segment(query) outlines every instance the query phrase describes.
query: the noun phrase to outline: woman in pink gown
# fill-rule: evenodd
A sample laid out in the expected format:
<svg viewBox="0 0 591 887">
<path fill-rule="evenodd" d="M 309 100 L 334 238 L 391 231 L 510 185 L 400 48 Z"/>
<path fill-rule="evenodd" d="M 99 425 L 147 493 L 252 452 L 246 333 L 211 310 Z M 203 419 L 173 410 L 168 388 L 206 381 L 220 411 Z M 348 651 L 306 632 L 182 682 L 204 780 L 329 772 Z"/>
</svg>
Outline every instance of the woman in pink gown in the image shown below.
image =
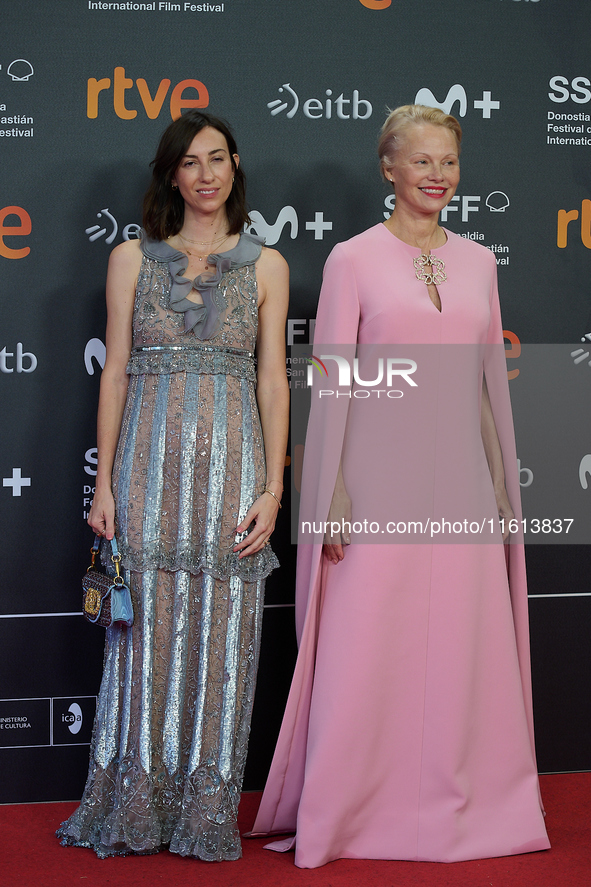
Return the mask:
<svg viewBox="0 0 591 887">
<path fill-rule="evenodd" d="M 309 869 L 341 857 L 452 861 L 523 853 L 549 848 L 540 800 L 533 736 L 526 585 L 522 545 L 505 544 L 510 518 L 519 518 L 519 490 L 493 253 L 438 226 L 439 211 L 453 198 L 459 179 L 460 126 L 452 116 L 421 106 L 403 106 L 388 116 L 379 147 L 383 175 L 396 190 L 396 207 L 390 219 L 335 247 L 326 263 L 313 352 L 319 357 L 366 346 L 388 347 L 417 365 L 418 385 L 399 377 L 399 396 L 368 413 L 368 397 L 357 396 L 370 371 L 359 372 L 352 397 L 330 397 L 314 388 L 302 482 L 302 515 L 318 520 L 367 517 L 378 497 L 391 508 L 399 527 L 430 499 L 429 520 L 461 517 L 462 509 L 477 507 L 487 533 L 440 538 L 399 536 L 386 544 L 367 544 L 367 537 L 352 538 L 319 535 L 317 526 L 299 547 L 296 614 L 300 649 L 283 724 L 253 834 L 296 834 L 267 846 L 278 851 L 295 847 L 295 865 Z"/>
</svg>

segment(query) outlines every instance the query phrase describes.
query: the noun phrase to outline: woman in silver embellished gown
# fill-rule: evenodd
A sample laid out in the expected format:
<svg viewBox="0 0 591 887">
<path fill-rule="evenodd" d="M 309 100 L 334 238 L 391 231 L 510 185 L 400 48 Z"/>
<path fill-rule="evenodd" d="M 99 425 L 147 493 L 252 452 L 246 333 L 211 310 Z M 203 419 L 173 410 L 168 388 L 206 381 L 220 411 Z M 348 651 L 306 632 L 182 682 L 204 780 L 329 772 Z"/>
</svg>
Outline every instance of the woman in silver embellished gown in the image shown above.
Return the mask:
<svg viewBox="0 0 591 887">
<path fill-rule="evenodd" d="M 236 859 L 242 854 L 236 824 L 257 670 L 265 577 L 278 563 L 268 544 L 281 498 L 287 429 L 287 388 L 284 353 L 284 329 L 287 306 L 287 265 L 276 251 L 264 248 L 258 238 L 240 233 L 246 220 L 244 180 L 232 134 L 223 121 L 193 110 L 173 123 L 163 135 L 153 166 L 153 182 L 145 198 L 143 239 L 120 244 L 112 253 L 107 282 L 107 354 L 99 400 L 97 486 L 88 524 L 109 540 L 116 531 L 134 602 L 134 626 L 109 628 L 86 787 L 79 809 L 57 830 L 63 844 L 93 848 L 99 856 L 155 852 L 164 846 L 177 853 L 212 861 Z M 255 346 L 258 358 L 256 390 L 254 360 Z"/>
</svg>

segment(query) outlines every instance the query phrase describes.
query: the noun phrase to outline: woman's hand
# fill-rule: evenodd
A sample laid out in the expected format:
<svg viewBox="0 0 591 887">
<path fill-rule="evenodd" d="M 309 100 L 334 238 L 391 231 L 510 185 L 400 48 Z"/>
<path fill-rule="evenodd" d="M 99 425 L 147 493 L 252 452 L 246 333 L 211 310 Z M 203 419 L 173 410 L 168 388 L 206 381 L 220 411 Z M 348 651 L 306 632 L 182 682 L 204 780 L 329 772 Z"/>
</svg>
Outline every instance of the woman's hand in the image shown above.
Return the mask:
<svg viewBox="0 0 591 887">
<path fill-rule="evenodd" d="M 325 543 L 323 546 L 323 554 L 332 564 L 338 564 L 344 557 L 344 548 L 342 544 L 329 544 Z"/>
<path fill-rule="evenodd" d="M 103 536 L 109 541 L 113 539 L 115 532 L 115 509 L 114 498 L 111 489 L 103 493 L 94 492 L 95 494 L 87 522 L 96 534 Z"/>
<path fill-rule="evenodd" d="M 344 546 L 350 544 L 350 534 L 344 524 L 351 525 L 352 515 L 352 504 L 344 484 L 340 465 L 328 517 L 328 526 L 324 539 L 323 552 L 325 557 L 334 564 L 338 564 L 344 557 Z"/>
<path fill-rule="evenodd" d="M 502 530 L 503 542 L 508 540 L 510 533 L 510 521 L 514 519 L 515 516 L 510 504 L 504 484 L 502 488 L 503 489 L 495 490 L 495 494 L 498 512 Z"/>
<path fill-rule="evenodd" d="M 483 376 L 482 387 L 481 414 L 481 434 L 484 448 L 490 472 L 502 531 L 503 541 L 507 541 L 510 534 L 509 523 L 514 517 L 514 513 L 511 507 L 506 490 L 504 468 L 501 448 L 497 432 L 491 405 L 485 376 Z"/>
<path fill-rule="evenodd" d="M 269 542 L 272 533 L 274 529 L 279 507 L 279 503 L 271 493 L 266 492 L 257 498 L 235 531 L 243 534 L 254 522 L 254 527 L 243 540 L 234 546 L 233 551 L 240 552 L 239 559 L 262 550 Z"/>
</svg>

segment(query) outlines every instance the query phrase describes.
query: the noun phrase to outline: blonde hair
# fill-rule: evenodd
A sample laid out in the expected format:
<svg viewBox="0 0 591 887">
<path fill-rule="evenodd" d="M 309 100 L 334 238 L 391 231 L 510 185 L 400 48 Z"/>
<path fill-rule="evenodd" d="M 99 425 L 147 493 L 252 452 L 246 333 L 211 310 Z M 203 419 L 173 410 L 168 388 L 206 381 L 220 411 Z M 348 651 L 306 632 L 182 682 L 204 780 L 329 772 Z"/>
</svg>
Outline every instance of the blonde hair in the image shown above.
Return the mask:
<svg viewBox="0 0 591 887">
<path fill-rule="evenodd" d="M 399 146 L 399 142 L 410 125 L 415 124 L 427 124 L 445 127 L 451 131 L 456 141 L 458 156 L 461 148 L 462 130 L 457 119 L 437 108 L 414 104 L 401 106 L 390 112 L 382 127 L 378 144 L 378 153 L 380 160 L 380 167 L 382 175 L 385 179 L 385 170 L 390 168 L 394 165 L 396 152 Z"/>
</svg>

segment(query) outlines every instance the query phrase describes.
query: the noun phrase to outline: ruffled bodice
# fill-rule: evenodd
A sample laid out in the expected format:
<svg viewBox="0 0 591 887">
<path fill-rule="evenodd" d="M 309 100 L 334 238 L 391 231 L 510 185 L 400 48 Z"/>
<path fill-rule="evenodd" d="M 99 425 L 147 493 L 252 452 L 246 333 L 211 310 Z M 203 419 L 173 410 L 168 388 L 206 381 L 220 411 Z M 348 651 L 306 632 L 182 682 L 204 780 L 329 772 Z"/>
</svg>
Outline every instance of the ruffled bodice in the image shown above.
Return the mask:
<svg viewBox="0 0 591 887">
<path fill-rule="evenodd" d="M 183 277 L 188 265 L 188 257 L 165 242 L 151 240 L 143 233 L 141 247 L 144 255 L 137 284 L 133 324 L 133 348 L 127 371 L 131 375 L 179 372 L 183 370 L 208 373 L 226 373 L 254 381 L 254 354 L 258 323 L 255 263 L 261 252 L 263 241 L 254 235 L 242 234 L 237 246 L 227 252 L 209 255 L 208 262 L 215 265 L 215 274 L 204 280 L 201 275 L 193 280 Z M 198 291 L 203 301 L 202 306 L 188 297 L 193 289 Z"/>
</svg>

